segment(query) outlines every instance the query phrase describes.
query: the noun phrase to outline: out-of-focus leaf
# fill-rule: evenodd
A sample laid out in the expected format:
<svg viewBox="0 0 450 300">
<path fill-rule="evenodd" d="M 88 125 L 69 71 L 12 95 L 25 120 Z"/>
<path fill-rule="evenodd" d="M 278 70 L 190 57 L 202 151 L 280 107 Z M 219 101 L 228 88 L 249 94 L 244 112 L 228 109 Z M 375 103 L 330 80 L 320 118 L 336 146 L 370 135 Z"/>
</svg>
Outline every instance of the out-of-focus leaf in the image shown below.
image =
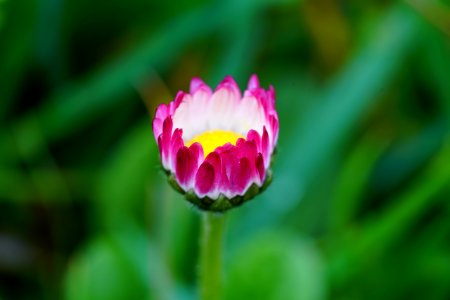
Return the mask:
<svg viewBox="0 0 450 300">
<path fill-rule="evenodd" d="M 134 221 L 129 223 L 123 223 L 119 234 L 113 234 L 113 239 L 117 246 L 122 258 L 129 264 L 136 276 L 136 281 L 149 292 L 151 297 L 158 299 L 173 299 L 175 292 L 168 268 L 164 260 L 164 256 L 153 243 L 148 234 L 143 228 L 134 225 Z"/>
<path fill-rule="evenodd" d="M 158 245 L 154 250 L 158 256 L 157 263 L 167 269 L 164 277 L 150 279 L 156 282 L 155 292 L 164 294 L 159 299 L 167 299 L 167 293 L 175 293 L 172 275 L 178 279 L 186 279 L 186 268 L 189 268 L 188 273 L 192 273 L 195 268 L 195 260 L 190 259 L 192 255 L 191 235 L 193 228 L 195 214 L 188 209 L 181 196 L 170 190 L 160 166 L 150 122 L 146 121 L 138 123 L 128 136 L 122 139 L 121 143 L 107 159 L 105 165 L 100 174 L 95 195 L 97 216 L 102 228 L 113 231 L 117 230 L 133 219 L 140 218 L 140 224 L 150 220 L 150 225 L 158 228 L 149 230 L 156 236 Z M 150 207 L 146 204 L 147 194 L 150 190 Z M 141 277 L 146 278 L 141 270 Z M 190 297 L 188 292 L 186 297 Z"/>
<path fill-rule="evenodd" d="M 243 1 L 234 0 L 223 2 L 219 9 L 227 14 L 232 12 L 227 12 L 228 9 L 237 10 L 234 22 L 227 22 L 225 26 L 222 26 L 221 39 L 224 46 L 224 52 L 215 64 L 211 77 L 213 82 L 219 82 L 227 74 L 233 74 L 237 82 L 242 82 L 247 80 L 251 69 L 256 59 L 257 45 L 260 45 L 262 36 L 260 19 L 263 11 L 268 6 L 275 5 L 279 6 L 298 5 L 301 1 L 286 0 L 282 1 L 265 0 L 263 1 L 257 0 Z"/>
<path fill-rule="evenodd" d="M 227 74 L 236 74 L 235 78 L 237 82 L 248 80 L 246 74 L 248 74 L 250 68 L 256 59 L 255 54 L 255 45 L 257 45 L 259 36 L 255 20 L 255 16 L 249 15 L 244 18 L 239 22 L 235 22 L 222 33 L 224 35 L 223 39 L 227 41 L 223 43 L 228 47 L 224 47 L 224 54 L 221 54 L 219 59 L 217 62 L 212 76 L 213 82 L 219 82 Z M 241 22 L 246 22 L 244 27 Z"/>
<path fill-rule="evenodd" d="M 286 190 L 291 191 L 283 201 L 288 203 L 299 199 L 301 192 L 301 186 L 307 184 L 318 168 L 325 161 L 334 157 L 333 149 L 351 132 L 363 114 L 378 98 L 384 86 L 388 84 L 407 56 L 414 48 L 420 23 L 415 15 L 407 8 L 402 5 L 395 5 L 382 19 L 369 44 L 365 46 L 336 78 L 328 86 L 321 97 L 318 107 L 310 112 L 310 118 L 303 120 L 298 120 L 297 126 L 298 130 L 296 139 L 291 139 L 291 143 L 285 147 L 285 153 L 280 157 L 277 167 L 281 169 L 278 182 L 274 182 L 279 189 L 282 185 Z M 268 191 L 267 196 L 275 196 L 278 189 L 274 187 Z"/>
<path fill-rule="evenodd" d="M 128 99 L 120 96 L 133 91 L 132 84 L 147 75 L 151 67 L 159 70 L 167 68 L 190 42 L 192 42 L 192 37 L 199 39 L 210 33 L 224 22 L 235 18 L 243 13 L 241 9 L 227 3 L 225 9 L 218 9 L 214 6 L 206 6 L 188 13 L 161 27 L 161 31 L 146 38 L 137 46 L 112 63 L 99 69 L 80 80 L 73 83 L 51 97 L 45 103 L 37 112 L 40 121 L 43 134 L 49 142 L 56 140 L 71 133 L 77 128 L 93 120 L 104 112 L 107 107 L 124 104 L 120 101 Z M 7 143 L 3 137 L 4 133 L 0 131 L 0 159 L 15 159 L 14 153 L 8 152 Z M 42 150 L 39 144 L 30 144 L 29 149 L 30 155 L 36 155 Z M 28 124 L 27 116 L 19 122 Z"/>
<path fill-rule="evenodd" d="M 190 299 L 189 294 L 180 290 L 180 295 L 174 296 L 178 291 L 171 284 L 170 275 L 164 260 L 164 256 L 157 248 L 144 230 L 132 222 L 121 222 L 121 228 L 93 240 L 71 261 L 65 280 L 65 290 L 66 300 L 75 299 L 79 300 L 90 299 Z"/>
<path fill-rule="evenodd" d="M 427 162 L 441 147 L 448 133 L 449 129 L 447 122 L 441 119 L 434 122 L 425 128 L 420 132 L 414 136 L 404 141 L 399 142 L 393 145 L 391 149 L 381 158 L 379 163 L 373 171 L 373 184 L 372 189 L 381 194 L 394 188 L 410 176 Z"/>
<path fill-rule="evenodd" d="M 24 202 L 29 201 L 56 202 L 60 203 L 69 200 L 73 190 L 77 190 L 79 195 L 83 194 L 83 189 L 85 185 L 91 178 L 89 174 L 75 170 L 61 170 L 56 168 L 46 167 L 36 167 L 29 170 L 22 170 L 15 168 L 0 168 L 0 201 Z"/>
<path fill-rule="evenodd" d="M 350 276 L 357 274 L 362 271 L 367 263 L 374 263 L 398 239 L 408 231 L 416 220 L 425 214 L 439 197 L 436 196 L 450 185 L 450 157 L 449 145 L 443 147 L 440 153 L 432 162 L 422 175 L 417 178 L 411 189 L 407 190 L 404 194 L 397 198 L 392 199 L 391 204 L 382 212 L 378 215 L 372 218 L 364 225 L 359 234 L 360 238 L 355 240 L 347 245 L 343 250 L 338 252 L 329 266 L 330 276 L 335 283 L 339 284 Z"/>
<path fill-rule="evenodd" d="M 33 40 L 34 26 L 36 19 L 36 1 L 32 0 L 24 0 L 22 1 L 8 1 L 4 3 L 0 3 L 0 24 L 0 41 L 0 80 L 1 84 L 0 93 L 0 121 L 6 117 L 23 76 L 30 58 Z"/>
<path fill-rule="evenodd" d="M 36 40 L 36 54 L 41 65 L 45 67 L 48 78 L 53 84 L 58 85 L 66 79 L 65 52 L 62 43 L 63 38 L 62 29 L 62 20 L 64 16 L 63 9 L 65 2 L 64 0 L 40 0 L 42 1 L 37 1 L 39 6 L 39 15 L 37 25 L 35 28 Z"/>
<path fill-rule="evenodd" d="M 379 25 L 368 44 L 364 46 L 338 75 L 324 90 L 315 108 L 310 111 L 306 119 L 298 119 L 295 125 L 295 135 L 279 141 L 279 148 L 274 173 L 274 181 L 271 187 L 251 205 L 248 211 L 248 215 L 243 218 L 246 222 L 239 224 L 239 232 L 244 228 L 261 228 L 262 223 L 267 225 L 277 220 L 287 212 L 294 208 L 300 199 L 305 188 L 320 168 L 326 161 L 334 158 L 336 146 L 340 143 L 354 130 L 356 125 L 370 106 L 374 104 L 383 89 L 391 80 L 416 45 L 421 27 L 421 23 L 417 16 L 407 7 L 401 4 L 395 4 L 380 21 Z M 280 123 L 281 131 L 283 130 L 283 119 Z"/>
<path fill-rule="evenodd" d="M 447 118 L 450 118 L 450 87 L 448 83 L 448 78 L 450 78 L 450 47 L 446 38 L 440 34 L 433 28 L 427 27 L 424 35 L 423 36 L 424 42 L 422 46 L 420 59 L 422 71 L 423 79 L 430 87 L 436 95 L 431 95 L 437 97 L 442 106 L 445 110 L 447 114 Z"/>
<path fill-rule="evenodd" d="M 360 142 L 350 154 L 349 158 L 344 163 L 336 187 L 335 195 L 330 210 L 330 227 L 332 231 L 338 231 L 342 229 L 352 221 L 363 198 L 364 192 L 367 187 L 371 172 L 377 160 L 388 144 L 369 135 Z"/>
<path fill-rule="evenodd" d="M 70 300 L 97 299 L 148 299 L 148 293 L 147 282 L 142 282 L 142 278 L 149 278 L 148 269 L 145 271 L 145 275 L 139 274 L 144 266 L 150 266 L 148 254 L 148 246 L 135 239 L 137 237 L 117 234 L 119 239 L 126 239 L 128 243 L 127 247 L 132 251 L 132 255 L 125 253 L 113 236 L 106 236 L 100 237 L 94 240 L 76 257 L 71 261 L 66 278 L 66 299 Z M 137 264 L 131 260 L 136 258 L 140 260 Z"/>
<path fill-rule="evenodd" d="M 107 164 L 102 171 L 98 181 L 96 195 L 98 212 L 102 219 L 103 225 L 109 228 L 114 228 L 120 224 L 125 219 L 132 217 L 136 212 L 135 208 L 139 211 L 144 204 L 147 183 L 152 173 L 157 173 L 158 167 L 159 166 L 156 160 L 158 156 L 155 151 L 155 144 L 151 127 L 149 121 L 145 121 L 142 125 L 141 122 L 127 137 L 123 139 L 120 145 L 111 156 L 107 160 Z"/>
<path fill-rule="evenodd" d="M 24 173 L 16 169 L 0 169 L 0 199 L 4 200 L 5 199 L 12 200 L 16 202 L 21 202 L 30 197 L 30 184 L 28 179 Z"/>
<path fill-rule="evenodd" d="M 225 299 L 306 299 L 311 300 L 324 299 L 326 294 L 322 261 L 318 250 L 310 241 L 298 238 L 282 232 L 267 232 L 254 237 L 239 248 L 228 259 L 228 269 L 226 281 Z"/>
<path fill-rule="evenodd" d="M 183 196 L 176 192 L 165 182 L 163 183 L 168 194 L 166 198 L 153 198 L 152 202 L 162 202 L 158 206 L 164 206 L 164 210 L 156 210 L 152 213 L 154 218 L 160 217 L 159 224 L 162 236 L 162 246 L 161 250 L 166 256 L 167 262 L 171 268 L 174 278 L 179 282 L 187 285 L 196 283 L 197 275 L 198 238 L 200 234 L 199 229 L 199 214 L 194 207 L 187 203 Z M 166 218 L 164 221 L 160 218 Z"/>
</svg>

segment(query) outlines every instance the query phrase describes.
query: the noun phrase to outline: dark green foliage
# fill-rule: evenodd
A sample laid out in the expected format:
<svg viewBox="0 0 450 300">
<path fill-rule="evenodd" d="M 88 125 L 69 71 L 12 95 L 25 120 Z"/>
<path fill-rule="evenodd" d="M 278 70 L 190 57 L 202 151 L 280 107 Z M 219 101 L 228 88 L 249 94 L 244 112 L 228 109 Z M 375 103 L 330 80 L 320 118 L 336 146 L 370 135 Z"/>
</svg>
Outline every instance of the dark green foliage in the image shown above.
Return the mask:
<svg viewBox="0 0 450 300">
<path fill-rule="evenodd" d="M 160 167 L 157 148 L 151 129 L 151 118 L 158 103 L 170 101 L 179 89 L 187 90 L 191 76 L 199 76 L 213 86 L 230 73 L 243 89 L 250 74 L 257 73 L 263 86 L 275 86 L 281 128 L 272 184 L 255 199 L 234 199 L 245 204 L 227 212 L 225 271 L 225 299 L 450 299 L 450 78 L 449 1 L 277 1 L 273 0 L 225 1 L 175 1 L 0 0 L 0 299 L 196 299 L 199 212 L 170 187 Z"/>
</svg>

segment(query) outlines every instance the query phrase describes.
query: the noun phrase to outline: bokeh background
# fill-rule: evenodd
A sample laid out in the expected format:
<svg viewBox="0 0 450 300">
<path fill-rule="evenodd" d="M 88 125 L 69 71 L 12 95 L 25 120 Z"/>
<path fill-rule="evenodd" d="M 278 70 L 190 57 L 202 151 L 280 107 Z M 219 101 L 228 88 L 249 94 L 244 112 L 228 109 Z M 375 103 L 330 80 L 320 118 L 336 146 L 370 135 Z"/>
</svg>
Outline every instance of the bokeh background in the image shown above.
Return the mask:
<svg viewBox="0 0 450 300">
<path fill-rule="evenodd" d="M 0 299 L 196 299 L 196 271 L 200 214 L 169 187 L 159 165 L 159 157 L 149 122 L 158 103 L 171 101 L 178 90 L 187 90 L 192 76 L 199 76 L 213 86 L 230 73 L 244 89 L 251 73 L 258 73 L 262 86 L 275 85 L 281 129 L 272 185 L 262 196 L 227 214 L 224 263 L 225 299 L 450 299 L 450 0 L 374 1 L 293 0 L 165 1 L 139 0 L 0 0 Z"/>
</svg>

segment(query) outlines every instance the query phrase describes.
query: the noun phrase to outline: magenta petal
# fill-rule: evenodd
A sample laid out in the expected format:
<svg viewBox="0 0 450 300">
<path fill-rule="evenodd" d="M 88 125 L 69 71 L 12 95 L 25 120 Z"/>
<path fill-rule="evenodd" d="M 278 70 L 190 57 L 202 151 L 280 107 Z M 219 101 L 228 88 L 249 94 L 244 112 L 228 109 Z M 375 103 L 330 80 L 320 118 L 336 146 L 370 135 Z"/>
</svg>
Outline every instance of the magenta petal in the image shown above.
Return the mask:
<svg viewBox="0 0 450 300">
<path fill-rule="evenodd" d="M 159 135 L 158 140 L 157 138 L 157 143 L 160 154 L 162 157 L 162 135 L 163 134 Z"/>
<path fill-rule="evenodd" d="M 263 128 L 263 133 L 261 143 L 261 151 L 265 162 L 267 163 L 269 159 L 269 138 L 268 133 L 265 126 Z"/>
<path fill-rule="evenodd" d="M 238 160 L 236 148 L 233 146 L 231 146 L 227 149 L 223 146 L 216 149 L 220 155 L 221 161 L 221 172 L 219 186 L 221 191 L 225 194 L 230 191 L 231 191 L 231 187 L 230 183 L 233 170 L 234 166 L 237 164 Z"/>
<path fill-rule="evenodd" d="M 272 133 L 272 145 L 275 145 L 278 137 L 279 127 L 279 122 L 278 118 L 276 114 L 271 114 L 269 117 L 269 121 Z"/>
<path fill-rule="evenodd" d="M 242 195 L 248 187 L 251 179 L 251 166 L 250 161 L 246 158 L 245 157 L 240 159 L 236 165 L 234 166 L 233 171 L 231 175 L 232 191 L 237 193 L 238 194 Z"/>
<path fill-rule="evenodd" d="M 261 152 L 261 138 L 258 132 L 254 130 L 250 130 L 247 134 L 247 139 L 248 141 L 252 141 L 255 143 L 258 152 Z"/>
<path fill-rule="evenodd" d="M 265 175 L 265 171 L 264 160 L 261 153 L 259 153 L 256 160 L 256 168 L 259 178 L 261 184 L 264 180 Z"/>
<path fill-rule="evenodd" d="M 267 92 L 268 101 L 270 105 L 271 110 L 274 111 L 275 111 L 275 100 L 276 102 L 275 90 L 271 84 L 269 87 L 269 90 Z"/>
<path fill-rule="evenodd" d="M 186 94 L 184 92 L 180 91 L 179 91 L 176 96 L 173 102 L 174 104 L 172 109 L 172 111 L 173 109 L 172 114 L 176 108 L 180 105 L 184 98 Z"/>
<path fill-rule="evenodd" d="M 246 140 L 243 138 L 238 138 L 236 142 L 236 147 L 240 147 L 241 145 L 245 144 Z"/>
<path fill-rule="evenodd" d="M 161 120 L 165 120 L 169 114 L 169 112 L 168 105 L 163 103 L 164 104 L 161 104 L 157 107 L 155 115 L 155 118 L 157 118 Z"/>
<path fill-rule="evenodd" d="M 163 121 L 161 119 L 157 118 L 155 118 L 152 123 L 152 128 L 156 142 L 158 139 L 158 138 L 162 132 L 162 125 Z"/>
<path fill-rule="evenodd" d="M 204 153 L 203 148 L 200 143 L 196 142 L 189 147 L 189 149 L 197 159 L 197 163 L 199 164 L 203 161 L 204 155 Z"/>
<path fill-rule="evenodd" d="M 185 189 L 185 190 L 189 189 L 192 185 L 195 176 L 194 176 L 198 166 L 197 162 L 197 158 L 194 153 L 184 146 L 178 150 L 176 158 L 176 178 L 181 187 Z"/>
<path fill-rule="evenodd" d="M 197 90 L 203 86 L 205 86 L 205 83 L 199 78 L 195 77 L 191 79 L 190 86 L 190 93 L 191 95 L 195 93 Z"/>
<path fill-rule="evenodd" d="M 259 80 L 256 74 L 252 74 L 250 78 L 248 84 L 248 88 L 247 88 L 248 90 L 252 89 L 256 89 L 260 87 Z"/>
<path fill-rule="evenodd" d="M 173 170 L 176 165 L 176 160 L 177 154 L 180 148 L 181 148 L 185 145 L 184 144 L 182 137 L 182 129 L 176 128 L 172 136 L 170 149 L 171 159 L 171 169 Z"/>
<path fill-rule="evenodd" d="M 236 146 L 239 152 L 239 157 L 245 157 L 249 159 L 250 161 L 254 161 L 255 160 L 258 153 L 256 145 L 254 141 L 249 141 L 242 139 L 238 139 Z"/>
<path fill-rule="evenodd" d="M 171 116 L 168 116 L 168 117 L 164 119 L 163 126 L 163 135 L 168 135 L 170 137 L 172 133 L 173 126 L 173 122 Z"/>
<path fill-rule="evenodd" d="M 216 90 L 217 91 L 222 88 L 226 88 L 227 89 L 238 99 L 242 98 L 241 97 L 241 94 L 240 89 L 236 82 L 235 81 L 232 77 L 228 75 L 224 79 L 218 86 Z"/>
<path fill-rule="evenodd" d="M 215 151 L 216 152 L 219 154 L 221 154 L 225 152 L 231 151 L 236 147 L 234 146 L 230 143 L 227 143 L 223 145 L 216 148 Z"/>
<path fill-rule="evenodd" d="M 209 155 L 205 158 L 205 162 L 209 163 L 214 169 L 215 176 L 214 183 L 211 189 L 212 191 L 217 190 L 215 189 L 219 187 L 221 180 L 221 174 L 222 170 L 221 165 L 221 159 L 220 155 L 216 152 L 212 152 L 208 154 Z"/>
<path fill-rule="evenodd" d="M 215 174 L 214 167 L 209 163 L 205 161 L 200 167 L 196 175 L 195 184 L 196 191 L 201 195 L 204 195 L 208 193 L 212 190 L 215 179 Z"/>
<path fill-rule="evenodd" d="M 160 150 L 163 163 L 164 166 L 167 170 L 169 166 L 168 161 L 169 163 L 169 159 L 172 131 L 173 125 L 171 116 L 169 116 L 164 120 L 163 125 L 163 130 L 161 136 L 161 146 Z"/>
<path fill-rule="evenodd" d="M 205 162 L 207 162 L 211 164 L 214 168 L 214 170 L 216 173 L 220 173 L 221 169 L 221 159 L 219 154 L 215 152 L 212 152 L 208 154 L 209 155 L 205 158 Z"/>
</svg>

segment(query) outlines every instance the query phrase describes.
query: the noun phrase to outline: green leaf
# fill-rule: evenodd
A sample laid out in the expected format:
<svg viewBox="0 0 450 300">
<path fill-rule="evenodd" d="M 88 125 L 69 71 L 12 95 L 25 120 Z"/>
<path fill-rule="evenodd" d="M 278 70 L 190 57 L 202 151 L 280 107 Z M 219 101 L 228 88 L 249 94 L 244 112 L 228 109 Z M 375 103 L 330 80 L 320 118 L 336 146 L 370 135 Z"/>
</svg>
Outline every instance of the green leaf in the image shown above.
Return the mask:
<svg viewBox="0 0 450 300">
<path fill-rule="evenodd" d="M 389 201 L 390 205 L 378 214 L 367 220 L 363 226 L 351 242 L 346 243 L 342 250 L 334 253 L 333 259 L 329 265 L 329 269 L 331 278 L 335 283 L 340 284 L 350 277 L 362 273 L 365 267 L 369 264 L 375 264 L 386 252 L 391 247 L 412 228 L 413 224 L 429 211 L 438 200 L 443 198 L 438 196 L 450 183 L 450 156 L 449 145 L 445 145 L 435 158 L 421 175 L 417 177 L 411 188 L 406 190 L 403 194 Z"/>
<path fill-rule="evenodd" d="M 310 241 L 281 232 L 265 232 L 253 237 L 242 246 L 237 248 L 229 258 L 227 263 L 228 269 L 226 280 L 225 299 L 306 299 L 311 300 L 324 299 L 326 292 L 321 256 L 314 244 Z"/>
<path fill-rule="evenodd" d="M 100 237 L 91 242 L 84 251 L 71 261 L 66 280 L 66 300 L 103 299 L 148 299 L 148 290 L 139 282 L 136 272 L 122 256 L 123 255 L 111 239 L 110 237 Z M 143 264 L 147 259 L 147 255 L 139 251 L 135 255 L 141 258 Z"/>
<path fill-rule="evenodd" d="M 354 149 L 350 154 L 348 158 L 343 164 L 338 180 L 336 184 L 336 188 L 330 210 L 330 228 L 334 231 L 340 231 L 354 219 L 356 213 L 362 201 L 364 193 L 376 162 L 386 148 L 387 143 L 373 137 L 373 132 L 370 132 Z"/>
<path fill-rule="evenodd" d="M 108 228 L 114 228 L 122 221 L 136 216 L 136 212 L 141 210 L 143 205 L 148 186 L 149 180 L 157 172 L 159 164 L 157 162 L 156 144 L 153 137 L 153 133 L 149 122 L 145 121 L 144 123 L 140 123 L 122 140 L 120 144 L 106 161 L 106 163 L 96 185 L 96 192 L 95 196 L 96 200 L 98 214 L 101 218 L 102 224 Z"/>
</svg>

